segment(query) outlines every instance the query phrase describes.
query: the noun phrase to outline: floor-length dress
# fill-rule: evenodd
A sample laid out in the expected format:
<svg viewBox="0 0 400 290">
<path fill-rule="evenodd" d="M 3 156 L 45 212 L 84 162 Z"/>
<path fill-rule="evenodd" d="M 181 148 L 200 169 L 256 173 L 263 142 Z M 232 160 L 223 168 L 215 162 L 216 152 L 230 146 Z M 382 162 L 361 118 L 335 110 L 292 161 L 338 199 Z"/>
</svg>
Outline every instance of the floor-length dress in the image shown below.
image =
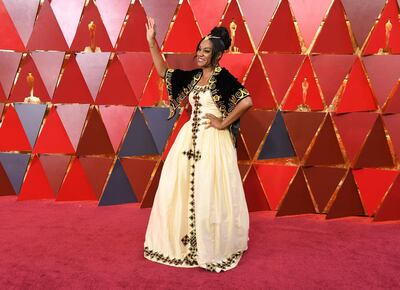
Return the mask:
<svg viewBox="0 0 400 290">
<path fill-rule="evenodd" d="M 211 127 L 207 128 L 203 118 L 206 113 L 210 113 L 218 117 L 222 116 L 219 110 L 212 99 L 211 92 L 207 87 L 196 86 L 188 97 L 193 110 L 190 120 L 183 125 L 165 161 L 153 205 L 146 233 L 144 254 L 146 258 L 161 263 L 181 267 L 201 267 L 211 271 L 222 271 L 230 269 L 236 266 L 247 247 L 249 223 L 249 217 L 242 182 L 237 163 L 237 157 L 235 147 L 228 129 L 221 130 Z"/>
</svg>

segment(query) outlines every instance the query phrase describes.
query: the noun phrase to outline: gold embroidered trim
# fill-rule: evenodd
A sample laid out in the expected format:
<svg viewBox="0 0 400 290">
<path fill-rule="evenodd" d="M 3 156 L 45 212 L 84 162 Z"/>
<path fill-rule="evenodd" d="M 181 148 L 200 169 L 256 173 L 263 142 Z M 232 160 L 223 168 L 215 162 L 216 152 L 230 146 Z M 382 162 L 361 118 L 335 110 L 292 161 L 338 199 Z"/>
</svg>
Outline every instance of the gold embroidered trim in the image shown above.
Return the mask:
<svg viewBox="0 0 400 290">
<path fill-rule="evenodd" d="M 182 259 L 174 258 L 166 256 L 161 253 L 152 250 L 145 246 L 144 251 L 144 256 L 149 259 L 154 261 L 161 262 L 167 264 L 176 266 L 183 265 L 195 266 L 198 265 L 197 260 L 192 256 L 191 252 Z M 206 270 L 216 272 L 219 270 L 226 270 L 239 261 L 237 260 L 242 256 L 243 252 L 242 251 L 238 251 L 220 262 L 214 263 L 206 263 Z"/>
<path fill-rule="evenodd" d="M 176 109 L 178 108 L 180 103 L 187 97 L 201 77 L 202 73 L 201 71 L 195 74 L 192 80 L 188 85 L 188 86 L 183 88 L 176 99 L 173 98 L 172 93 L 172 84 L 171 80 L 174 69 L 168 69 L 165 75 L 165 79 L 167 90 L 169 101 L 169 115 L 168 119 L 171 119 L 175 114 Z"/>
<path fill-rule="evenodd" d="M 229 268 L 234 264 L 238 262 L 237 261 L 241 256 L 243 252 L 241 251 L 239 251 L 233 254 L 229 257 L 218 263 L 207 263 L 206 265 L 206 269 L 209 271 L 216 272 L 214 271 L 221 270 L 225 270 Z"/>
</svg>

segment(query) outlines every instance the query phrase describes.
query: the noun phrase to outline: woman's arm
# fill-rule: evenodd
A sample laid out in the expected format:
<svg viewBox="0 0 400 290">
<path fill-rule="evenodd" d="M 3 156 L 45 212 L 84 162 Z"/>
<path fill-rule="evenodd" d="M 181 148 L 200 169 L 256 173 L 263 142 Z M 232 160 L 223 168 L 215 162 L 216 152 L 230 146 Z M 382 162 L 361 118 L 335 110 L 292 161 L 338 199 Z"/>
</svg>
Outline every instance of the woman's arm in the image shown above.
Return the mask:
<svg viewBox="0 0 400 290">
<path fill-rule="evenodd" d="M 253 105 L 252 101 L 250 97 L 246 97 L 246 98 L 239 102 L 233 110 L 233 111 L 229 113 L 227 117 L 225 119 L 219 118 L 218 118 L 212 114 L 206 114 L 204 118 L 210 120 L 207 127 L 205 128 L 213 127 L 221 130 L 226 128 L 234 122 L 243 115 L 246 111 L 250 109 Z"/>
<path fill-rule="evenodd" d="M 155 39 L 156 32 L 155 27 L 154 19 L 150 17 L 148 17 L 146 25 L 146 37 L 149 44 L 149 47 L 153 62 L 159 76 L 163 78 L 167 69 L 167 66 L 164 61 L 161 55 L 161 53 Z"/>
</svg>

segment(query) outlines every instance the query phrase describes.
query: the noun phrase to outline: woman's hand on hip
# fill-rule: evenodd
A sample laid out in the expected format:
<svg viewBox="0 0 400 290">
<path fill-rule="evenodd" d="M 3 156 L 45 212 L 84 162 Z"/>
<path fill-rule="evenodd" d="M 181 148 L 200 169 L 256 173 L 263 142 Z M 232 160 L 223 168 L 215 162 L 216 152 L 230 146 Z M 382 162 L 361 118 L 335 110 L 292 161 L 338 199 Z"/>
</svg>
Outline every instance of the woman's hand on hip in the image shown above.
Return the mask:
<svg viewBox="0 0 400 290">
<path fill-rule="evenodd" d="M 222 130 L 226 128 L 223 125 L 223 119 L 221 118 L 219 118 L 212 114 L 208 113 L 202 118 L 206 119 L 204 123 L 205 124 L 207 124 L 206 129 L 212 127 L 213 127 L 217 129 Z"/>
</svg>

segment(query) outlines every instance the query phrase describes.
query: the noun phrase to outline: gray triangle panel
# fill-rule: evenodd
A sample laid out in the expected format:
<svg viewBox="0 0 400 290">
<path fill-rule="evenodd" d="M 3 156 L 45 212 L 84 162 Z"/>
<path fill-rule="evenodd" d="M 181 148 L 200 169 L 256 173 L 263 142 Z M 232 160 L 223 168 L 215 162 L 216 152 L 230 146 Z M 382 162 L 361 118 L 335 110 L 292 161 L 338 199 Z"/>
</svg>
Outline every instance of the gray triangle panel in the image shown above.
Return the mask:
<svg viewBox="0 0 400 290">
<path fill-rule="evenodd" d="M 22 183 L 26 170 L 28 162 L 30 158 L 30 154 L 16 154 L 0 153 L 0 161 L 3 167 L 6 172 L 11 183 L 17 195 L 18 195 L 21 187 Z"/>
<path fill-rule="evenodd" d="M 131 123 L 127 133 L 121 150 L 119 156 L 123 157 L 130 156 L 155 155 L 159 154 L 151 133 L 145 122 L 145 120 L 140 110 L 136 110 L 134 117 Z"/>
<path fill-rule="evenodd" d="M 278 111 L 276 115 L 275 119 L 271 126 L 269 133 L 258 158 L 260 160 L 264 159 L 268 159 L 288 157 L 295 157 L 296 155 L 292 144 L 290 140 L 288 132 L 283 119 L 281 111 Z"/>
<path fill-rule="evenodd" d="M 167 141 L 172 129 L 175 122 L 179 114 L 175 114 L 175 115 L 172 119 L 168 120 L 167 119 L 169 115 L 169 108 L 147 107 L 149 108 L 143 108 L 143 112 L 146 119 L 149 125 L 149 128 L 151 132 L 157 148 L 159 154 L 161 154 Z"/>
<path fill-rule="evenodd" d="M 133 203 L 137 202 L 137 199 L 119 159 L 118 159 L 115 165 L 111 174 L 99 203 L 99 206 L 112 205 L 122 204 L 129 203 Z"/>
<path fill-rule="evenodd" d="M 47 107 L 46 104 L 35 104 L 15 103 L 15 108 L 27 136 L 32 147 L 33 148 L 35 144 L 36 139 Z"/>
</svg>

